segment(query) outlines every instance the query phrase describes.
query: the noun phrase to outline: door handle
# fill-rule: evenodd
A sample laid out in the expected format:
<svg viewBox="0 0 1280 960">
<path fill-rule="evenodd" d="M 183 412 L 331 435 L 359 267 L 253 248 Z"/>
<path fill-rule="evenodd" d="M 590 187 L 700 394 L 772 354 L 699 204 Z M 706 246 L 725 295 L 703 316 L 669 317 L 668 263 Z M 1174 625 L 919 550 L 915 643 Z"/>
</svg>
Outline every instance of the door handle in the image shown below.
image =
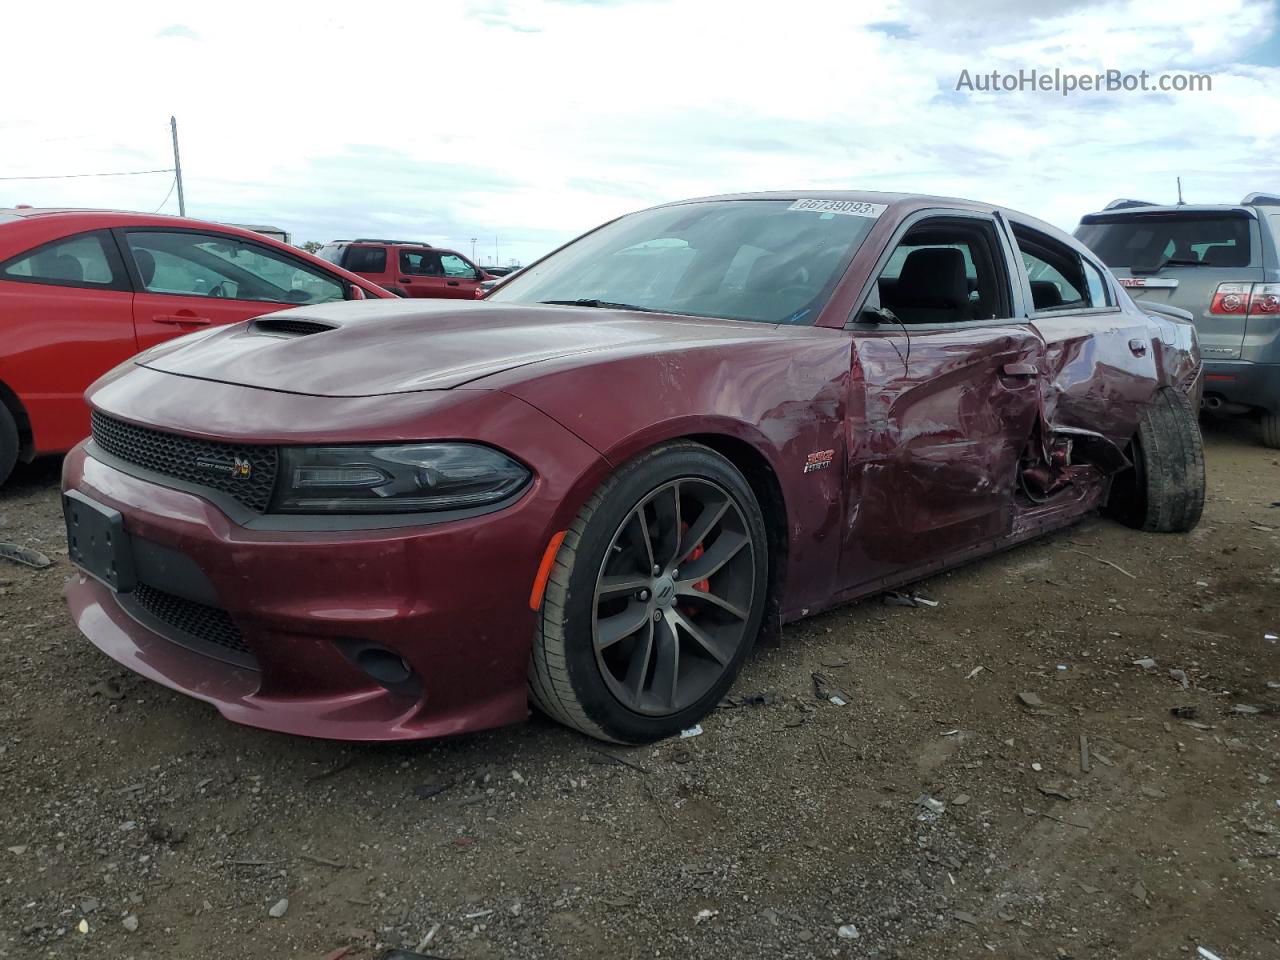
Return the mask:
<svg viewBox="0 0 1280 960">
<path fill-rule="evenodd" d="M 1037 375 L 1037 369 L 1034 364 L 1017 362 L 1003 364 L 1002 374 L 1009 377 L 1033 377 Z"/>
<path fill-rule="evenodd" d="M 411 282 L 410 278 L 405 277 L 401 277 L 398 282 L 403 283 L 407 283 Z"/>
<path fill-rule="evenodd" d="M 193 325 L 200 326 L 212 324 L 211 318 L 199 316 L 192 314 L 187 315 L 181 314 L 176 315 L 153 315 L 152 320 L 157 323 L 173 325 Z"/>
<path fill-rule="evenodd" d="M 1129 340 L 1128 346 L 1130 350 L 1136 357 L 1141 357 L 1146 355 L 1148 348 L 1147 342 L 1141 339 L 1136 338 Z"/>
<path fill-rule="evenodd" d="M 455 280 L 448 280 L 446 285 L 457 287 L 455 286 L 459 286 L 459 281 Z"/>
</svg>

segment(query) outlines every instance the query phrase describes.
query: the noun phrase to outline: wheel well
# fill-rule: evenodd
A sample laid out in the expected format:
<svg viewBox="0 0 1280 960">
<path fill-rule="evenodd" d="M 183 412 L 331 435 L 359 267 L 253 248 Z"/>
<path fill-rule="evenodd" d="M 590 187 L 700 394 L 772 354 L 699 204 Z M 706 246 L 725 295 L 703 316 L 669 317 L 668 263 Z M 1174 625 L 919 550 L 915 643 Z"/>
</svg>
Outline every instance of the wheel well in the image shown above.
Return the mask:
<svg viewBox="0 0 1280 960">
<path fill-rule="evenodd" d="M 29 417 L 17 395 L 2 381 L 0 381 L 0 405 L 4 406 L 12 417 L 17 428 L 19 439 L 19 459 L 28 462 L 34 455 L 34 439 Z"/>
<path fill-rule="evenodd" d="M 789 541 L 785 501 L 776 474 L 768 460 L 760 451 L 749 443 L 724 434 L 695 434 L 685 438 L 709 447 L 728 459 L 742 472 L 759 502 L 767 531 L 769 554 L 769 600 L 766 609 L 765 630 L 775 634 L 781 629 L 779 620 L 781 589 L 787 565 Z"/>
</svg>

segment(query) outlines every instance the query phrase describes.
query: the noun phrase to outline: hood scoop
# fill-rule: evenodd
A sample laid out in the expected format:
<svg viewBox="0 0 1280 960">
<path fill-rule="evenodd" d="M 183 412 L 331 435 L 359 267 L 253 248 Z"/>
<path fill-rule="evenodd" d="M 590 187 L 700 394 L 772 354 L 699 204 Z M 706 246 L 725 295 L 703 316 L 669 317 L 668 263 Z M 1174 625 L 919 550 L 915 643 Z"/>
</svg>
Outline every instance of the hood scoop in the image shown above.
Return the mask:
<svg viewBox="0 0 1280 960">
<path fill-rule="evenodd" d="M 165 373 L 295 394 L 336 397 L 366 397 L 430 390 L 448 390 L 520 367 L 584 354 L 646 354 L 654 351 L 677 352 L 700 344 L 779 337 L 771 325 L 576 307 L 508 305 L 476 301 L 417 299 L 381 299 L 319 305 L 267 315 L 246 323 L 217 328 L 192 341 L 176 340 L 141 357 L 140 364 Z"/>
<path fill-rule="evenodd" d="M 335 329 L 335 326 L 308 319 L 285 317 L 267 316 L 255 320 L 250 327 L 253 331 L 281 337 L 302 337 L 320 333 Z"/>
</svg>

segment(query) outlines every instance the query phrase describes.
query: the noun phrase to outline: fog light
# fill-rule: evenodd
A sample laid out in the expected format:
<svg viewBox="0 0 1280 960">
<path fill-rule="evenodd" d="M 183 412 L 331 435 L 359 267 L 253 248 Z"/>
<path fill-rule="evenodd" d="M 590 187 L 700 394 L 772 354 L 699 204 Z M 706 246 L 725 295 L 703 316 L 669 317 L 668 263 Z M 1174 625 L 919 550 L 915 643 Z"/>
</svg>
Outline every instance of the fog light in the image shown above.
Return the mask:
<svg viewBox="0 0 1280 960">
<path fill-rule="evenodd" d="M 355 659 L 357 666 L 378 682 L 385 685 L 400 685 L 412 676 L 412 669 L 402 657 L 390 651 L 368 646 L 358 652 Z"/>
<path fill-rule="evenodd" d="M 423 679 L 403 657 L 391 650 L 373 645 L 366 641 L 355 639 L 337 639 L 335 644 L 352 664 L 376 683 L 395 694 L 416 699 L 421 698 L 424 692 Z"/>
</svg>

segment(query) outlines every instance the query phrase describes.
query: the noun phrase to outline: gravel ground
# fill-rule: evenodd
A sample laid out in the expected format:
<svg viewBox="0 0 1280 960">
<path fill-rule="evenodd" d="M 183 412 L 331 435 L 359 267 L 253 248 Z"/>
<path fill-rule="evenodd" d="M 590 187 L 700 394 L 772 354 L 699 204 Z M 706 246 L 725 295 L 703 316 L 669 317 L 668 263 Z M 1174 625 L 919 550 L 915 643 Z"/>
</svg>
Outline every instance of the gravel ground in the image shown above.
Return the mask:
<svg viewBox="0 0 1280 960">
<path fill-rule="evenodd" d="M 1224 960 L 1280 957 L 1280 715 L 1280 642 L 1280 538 L 1280 460 L 1243 424 L 1208 428 L 1210 499 L 1202 525 L 1190 536 L 1143 535 L 1099 519 L 920 585 L 940 606 L 905 608 L 868 601 L 793 625 L 750 660 L 728 704 L 706 720 L 702 736 L 636 749 L 605 748 L 537 717 L 525 726 L 440 742 L 387 746 L 310 742 L 233 726 L 206 707 L 125 673 L 78 636 L 59 596 L 69 569 L 63 548 L 55 461 L 24 468 L 0 495 L 0 538 L 42 549 L 57 561 L 41 572 L 0 561 L 0 957 L 368 958 L 394 946 L 446 958 L 728 957 L 1195 958 L 1200 945 Z M 813 673 L 848 695 L 845 707 L 815 698 Z"/>
</svg>

